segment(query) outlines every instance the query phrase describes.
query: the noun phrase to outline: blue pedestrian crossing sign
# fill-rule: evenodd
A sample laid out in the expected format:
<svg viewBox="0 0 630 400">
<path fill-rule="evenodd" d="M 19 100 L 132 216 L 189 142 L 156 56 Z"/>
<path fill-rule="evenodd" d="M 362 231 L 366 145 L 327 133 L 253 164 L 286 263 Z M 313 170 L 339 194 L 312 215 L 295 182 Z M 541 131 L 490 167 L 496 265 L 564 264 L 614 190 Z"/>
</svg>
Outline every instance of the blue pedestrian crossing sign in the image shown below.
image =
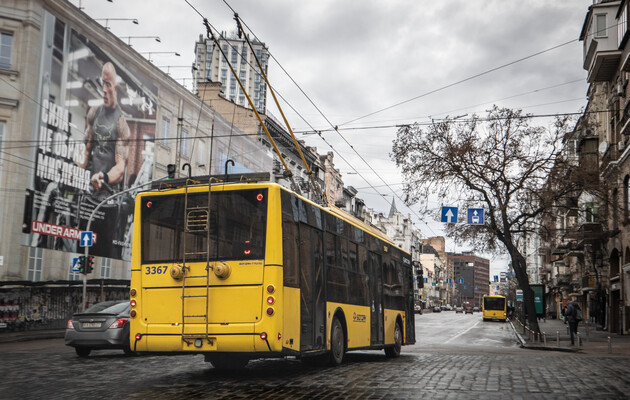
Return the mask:
<svg viewBox="0 0 630 400">
<path fill-rule="evenodd" d="M 471 225 L 483 225 L 484 223 L 484 210 L 481 208 L 468 208 L 467 211 L 467 223 Z"/>
<path fill-rule="evenodd" d="M 72 259 L 72 272 L 76 272 L 74 273 L 80 272 L 79 269 L 79 262 L 78 264 L 79 257 L 76 257 Z"/>
<path fill-rule="evenodd" d="M 80 233 L 80 246 L 85 247 L 91 247 L 93 244 L 93 232 L 91 231 L 85 231 Z"/>
<path fill-rule="evenodd" d="M 457 223 L 458 215 L 458 208 L 456 207 L 442 207 L 441 210 L 441 222 L 450 223 Z"/>
</svg>

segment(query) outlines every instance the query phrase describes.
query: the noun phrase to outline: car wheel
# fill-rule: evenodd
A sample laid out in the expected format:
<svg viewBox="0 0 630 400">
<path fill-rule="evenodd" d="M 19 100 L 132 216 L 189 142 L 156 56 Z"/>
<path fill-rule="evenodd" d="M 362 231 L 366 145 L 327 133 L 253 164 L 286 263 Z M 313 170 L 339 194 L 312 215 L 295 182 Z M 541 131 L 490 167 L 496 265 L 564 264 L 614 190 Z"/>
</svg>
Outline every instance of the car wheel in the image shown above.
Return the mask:
<svg viewBox="0 0 630 400">
<path fill-rule="evenodd" d="M 88 357 L 91 351 L 91 349 L 86 347 L 75 347 L 75 351 L 78 356 L 81 357 Z"/>
<path fill-rule="evenodd" d="M 345 350 L 345 337 L 341 323 L 337 317 L 335 317 L 332 322 L 331 335 L 331 341 L 330 364 L 336 366 L 340 365 L 343 361 Z"/>
<path fill-rule="evenodd" d="M 388 358 L 395 358 L 399 356 L 401 352 L 402 340 L 402 330 L 399 323 L 395 323 L 394 341 L 394 345 L 389 347 L 385 348 L 385 353 Z"/>
</svg>

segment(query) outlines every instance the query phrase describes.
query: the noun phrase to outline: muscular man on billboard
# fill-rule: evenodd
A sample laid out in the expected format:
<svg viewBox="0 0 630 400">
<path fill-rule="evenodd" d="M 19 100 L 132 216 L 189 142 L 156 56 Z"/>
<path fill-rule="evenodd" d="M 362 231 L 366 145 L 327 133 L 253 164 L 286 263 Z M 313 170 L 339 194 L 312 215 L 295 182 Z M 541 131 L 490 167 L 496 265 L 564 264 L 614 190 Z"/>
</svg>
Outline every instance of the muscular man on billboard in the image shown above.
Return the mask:
<svg viewBox="0 0 630 400">
<path fill-rule="evenodd" d="M 119 183 L 123 180 L 129 151 L 128 141 L 130 136 L 129 128 L 118 103 L 117 92 L 117 75 L 114 65 L 110 62 L 106 62 L 102 69 L 101 82 L 103 93 L 103 105 L 91 107 L 87 114 L 87 126 L 85 134 L 86 145 L 84 163 L 78 165 L 83 168 L 89 168 L 91 175 L 91 184 L 95 192 L 95 197 L 101 200 L 113 193 L 102 190 L 106 183 L 110 187 Z"/>
</svg>

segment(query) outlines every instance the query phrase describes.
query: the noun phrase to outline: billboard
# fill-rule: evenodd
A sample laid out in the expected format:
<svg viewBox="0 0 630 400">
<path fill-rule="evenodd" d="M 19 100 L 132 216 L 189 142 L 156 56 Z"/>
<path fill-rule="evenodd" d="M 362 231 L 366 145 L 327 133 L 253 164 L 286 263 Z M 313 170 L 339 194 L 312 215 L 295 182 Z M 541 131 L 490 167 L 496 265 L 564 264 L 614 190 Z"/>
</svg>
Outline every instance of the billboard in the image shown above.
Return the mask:
<svg viewBox="0 0 630 400">
<path fill-rule="evenodd" d="M 544 290 L 544 286 L 541 284 L 532 284 L 530 286 L 533 291 L 534 295 L 534 303 L 537 316 L 544 316 L 545 305 Z"/>
<path fill-rule="evenodd" d="M 45 12 L 42 28 L 42 47 L 40 67 L 38 128 L 33 181 L 27 193 L 24 230 L 27 245 L 70 252 L 83 252 L 79 245 L 80 233 L 86 229 L 89 218 L 96 207 L 101 205 L 91 221 L 90 230 L 94 232 L 95 243 L 89 252 L 93 255 L 130 261 L 132 225 L 135 194 L 152 179 L 154 142 L 156 127 L 157 88 L 145 77 L 133 72 L 129 66 L 116 60 L 116 55 L 107 52 L 52 14 Z"/>
</svg>

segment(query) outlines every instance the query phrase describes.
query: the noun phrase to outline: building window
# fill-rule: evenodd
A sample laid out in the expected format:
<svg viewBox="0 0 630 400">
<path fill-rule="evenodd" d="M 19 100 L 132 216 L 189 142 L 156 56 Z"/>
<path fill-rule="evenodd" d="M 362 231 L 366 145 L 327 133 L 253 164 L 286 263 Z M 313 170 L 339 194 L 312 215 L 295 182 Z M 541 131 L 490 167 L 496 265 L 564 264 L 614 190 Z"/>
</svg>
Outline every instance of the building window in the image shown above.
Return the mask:
<svg viewBox="0 0 630 400">
<path fill-rule="evenodd" d="M 599 205 L 598 203 L 586 203 L 585 206 L 585 221 L 588 223 L 593 223 L 598 221 Z"/>
<path fill-rule="evenodd" d="M 606 14 L 600 14 L 596 15 L 596 28 L 595 37 L 606 37 L 607 35 L 606 18 Z"/>
<path fill-rule="evenodd" d="M 100 278 L 103 279 L 109 279 L 111 274 L 111 265 L 112 261 L 111 258 L 107 258 L 103 257 L 102 259 L 101 257 L 101 263 Z"/>
<path fill-rule="evenodd" d="M 160 134 L 160 143 L 165 146 L 168 146 L 168 141 L 170 129 L 170 121 L 168 118 L 164 117 L 162 119 L 162 124 Z"/>
<path fill-rule="evenodd" d="M 27 272 L 27 280 L 35 282 L 42 280 L 42 262 L 43 250 L 42 248 L 30 247 L 29 250 L 29 254 Z"/>
<path fill-rule="evenodd" d="M 238 52 L 236 47 L 232 47 L 231 57 L 231 61 L 232 65 L 236 64 L 237 62 L 238 56 Z"/>
<path fill-rule="evenodd" d="M 4 32 L 0 32 L 0 68 L 7 69 L 11 69 L 11 59 L 13 43 L 13 35 L 9 33 Z"/>
<path fill-rule="evenodd" d="M 619 15 L 618 24 L 618 44 L 621 45 L 622 41 L 623 40 L 627 30 L 627 15 L 628 11 L 627 8 L 627 3 L 623 6 L 622 10 Z"/>
<path fill-rule="evenodd" d="M 206 143 L 202 140 L 201 139 L 198 143 L 197 160 L 197 165 L 201 167 L 206 165 Z"/>
<path fill-rule="evenodd" d="M 183 129 L 182 129 L 181 133 L 180 150 L 180 154 L 184 157 L 189 158 L 190 156 L 190 151 L 189 134 L 187 130 Z"/>
</svg>

